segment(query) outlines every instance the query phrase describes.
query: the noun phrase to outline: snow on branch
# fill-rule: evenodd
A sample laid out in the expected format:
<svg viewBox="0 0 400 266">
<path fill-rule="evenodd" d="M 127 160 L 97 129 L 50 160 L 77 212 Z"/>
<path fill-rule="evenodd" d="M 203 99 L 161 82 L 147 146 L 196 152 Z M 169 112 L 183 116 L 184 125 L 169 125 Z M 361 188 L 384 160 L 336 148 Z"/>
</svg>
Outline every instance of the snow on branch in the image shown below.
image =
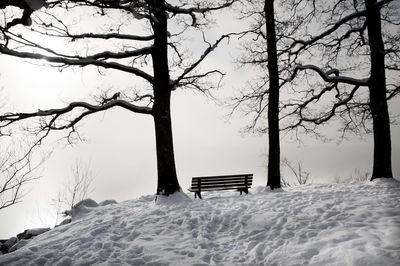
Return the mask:
<svg viewBox="0 0 400 266">
<path fill-rule="evenodd" d="M 129 51 L 120 52 L 118 53 L 107 51 L 88 56 L 84 57 L 77 57 L 80 59 L 98 60 L 111 59 L 120 59 L 138 56 L 144 55 L 148 55 L 152 52 L 153 46 L 148 46 L 150 47 L 146 47 Z"/>
<path fill-rule="evenodd" d="M 67 106 L 62 108 L 43 110 L 38 110 L 37 112 L 25 113 L 7 113 L 3 115 L 0 115 L 0 128 L 5 127 L 17 121 L 20 121 L 36 117 L 50 117 L 52 116 L 57 119 L 59 117 L 72 111 L 76 108 L 84 108 L 86 111 L 82 113 L 64 126 L 60 127 L 54 126 L 55 119 L 49 126 L 52 129 L 63 129 L 68 128 L 73 126 L 83 118 L 88 115 L 109 109 L 118 106 L 128 110 L 136 113 L 147 114 L 151 114 L 153 110 L 149 107 L 145 107 L 134 105 L 126 101 L 117 99 L 99 105 L 93 105 L 89 103 L 83 102 L 72 102 Z"/>
<path fill-rule="evenodd" d="M 180 7 L 172 5 L 168 3 L 166 3 L 166 10 L 174 15 L 179 14 L 190 15 L 192 19 L 192 26 L 196 26 L 197 25 L 197 21 L 196 14 L 204 14 L 208 12 L 224 9 L 224 8 L 232 6 L 238 0 L 233 0 L 229 1 L 225 1 L 225 3 L 218 5 L 215 6 L 201 7 L 199 3 L 196 7 Z"/>
<path fill-rule="evenodd" d="M 134 67 L 121 64 L 116 62 L 101 61 L 108 58 L 126 58 L 132 56 L 136 56 L 150 53 L 151 48 L 145 48 L 139 51 L 132 51 L 130 54 L 129 52 L 117 53 L 106 52 L 91 56 L 85 57 L 77 57 L 79 56 L 69 58 L 61 56 L 48 56 L 41 54 L 37 53 L 25 52 L 19 52 L 0 45 L 0 52 L 3 54 L 14 56 L 27 59 L 45 60 L 51 63 L 54 63 L 73 66 L 85 66 L 92 65 L 101 67 L 106 68 L 118 70 L 129 73 L 133 74 L 146 80 L 151 83 L 153 82 L 153 76 L 140 69 Z"/>
<path fill-rule="evenodd" d="M 154 35 L 143 36 L 137 35 L 125 34 L 117 33 L 97 34 L 93 33 L 75 34 L 71 34 L 67 33 L 66 37 L 70 37 L 72 40 L 89 38 L 94 39 L 120 39 L 124 40 L 145 41 L 149 41 L 154 39 Z"/>
<path fill-rule="evenodd" d="M 314 65 L 297 65 L 294 69 L 291 80 L 292 79 L 294 79 L 299 71 L 302 70 L 312 70 L 316 72 L 325 82 L 338 83 L 343 83 L 351 85 L 360 86 L 367 86 L 368 84 L 368 78 L 362 79 L 357 79 L 349 77 L 344 76 L 340 76 L 337 74 L 339 74 L 337 70 L 324 72 L 322 69 Z M 330 75 L 332 74 L 336 74 L 334 76 Z"/>
</svg>

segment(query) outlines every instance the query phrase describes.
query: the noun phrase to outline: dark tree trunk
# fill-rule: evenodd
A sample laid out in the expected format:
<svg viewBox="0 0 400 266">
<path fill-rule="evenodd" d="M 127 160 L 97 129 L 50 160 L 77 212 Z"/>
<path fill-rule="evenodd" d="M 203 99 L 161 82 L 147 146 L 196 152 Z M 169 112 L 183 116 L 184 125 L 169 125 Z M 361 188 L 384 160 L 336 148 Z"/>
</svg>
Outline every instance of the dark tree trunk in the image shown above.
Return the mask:
<svg viewBox="0 0 400 266">
<path fill-rule="evenodd" d="M 171 92 L 168 62 L 168 44 L 167 19 L 165 9 L 165 2 L 160 0 L 150 0 L 150 4 L 153 17 L 152 25 L 154 32 L 154 46 L 152 54 L 154 77 L 154 82 L 153 86 L 154 92 L 153 116 L 155 125 L 157 162 L 158 179 L 157 190 L 157 194 L 165 195 L 169 195 L 181 190 L 180 188 L 177 177 L 175 164 L 173 142 L 170 107 Z"/>
<path fill-rule="evenodd" d="M 156 140 L 157 164 L 158 177 L 157 194 L 165 195 L 169 195 L 181 190 L 178 181 L 176 171 L 174 155 L 173 140 L 171 122 L 170 110 L 169 106 L 170 102 L 170 94 L 159 96 L 154 105 L 155 106 L 153 118 L 154 117 Z"/>
<path fill-rule="evenodd" d="M 264 10 L 266 19 L 267 41 L 268 62 L 269 80 L 268 118 L 268 127 L 269 145 L 268 168 L 268 180 L 267 185 L 272 189 L 279 188 L 281 187 L 280 180 L 281 180 L 280 173 L 280 150 L 279 127 L 279 77 L 277 53 L 274 12 L 274 0 L 265 0 Z"/>
<path fill-rule="evenodd" d="M 370 50 L 371 68 L 370 78 L 368 83 L 370 95 L 370 108 L 372 116 L 373 124 L 374 150 L 372 180 L 376 178 L 387 177 L 393 177 L 391 162 L 391 146 L 390 121 L 386 96 L 385 60 L 383 39 L 382 38 L 380 11 L 377 5 L 377 0 L 365 0 L 367 15 L 366 17 Z"/>
<path fill-rule="evenodd" d="M 18 7 L 22 9 L 26 9 L 30 7 L 28 5 L 25 1 L 19 0 L 1 0 L 0 3 L 0 9 L 4 9 L 8 7 L 9 6 L 13 6 Z"/>
</svg>

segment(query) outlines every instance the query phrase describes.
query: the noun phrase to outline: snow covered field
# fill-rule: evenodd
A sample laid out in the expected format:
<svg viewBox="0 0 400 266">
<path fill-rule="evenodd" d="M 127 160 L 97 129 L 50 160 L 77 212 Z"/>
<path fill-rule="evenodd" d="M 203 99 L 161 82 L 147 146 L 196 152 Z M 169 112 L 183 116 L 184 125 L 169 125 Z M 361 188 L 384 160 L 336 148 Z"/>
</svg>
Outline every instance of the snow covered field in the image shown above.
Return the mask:
<svg viewBox="0 0 400 266">
<path fill-rule="evenodd" d="M 231 192 L 204 194 L 204 200 L 192 199 L 182 193 L 166 198 L 161 198 L 156 204 L 153 196 L 147 196 L 117 204 L 85 209 L 72 223 L 58 227 L 35 238 L 23 247 L 12 253 L 0 256 L 0 265 L 286 265 L 400 265 L 400 182 L 395 180 L 378 180 L 373 182 L 361 183 L 325 185 L 306 185 L 278 192 L 265 191 L 262 187 L 252 189 L 251 194 L 244 196 Z"/>
</svg>

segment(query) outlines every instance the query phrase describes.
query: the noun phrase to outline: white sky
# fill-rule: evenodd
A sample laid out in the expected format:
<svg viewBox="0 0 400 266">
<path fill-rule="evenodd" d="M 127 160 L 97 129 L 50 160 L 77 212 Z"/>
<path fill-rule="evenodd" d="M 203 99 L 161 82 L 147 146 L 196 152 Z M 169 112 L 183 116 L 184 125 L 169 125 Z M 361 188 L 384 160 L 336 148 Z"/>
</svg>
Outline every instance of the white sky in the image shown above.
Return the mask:
<svg viewBox="0 0 400 266">
<path fill-rule="evenodd" d="M 81 124 L 81 130 L 88 141 L 73 147 L 55 143 L 56 136 L 49 138 L 45 145 L 55 148 L 53 155 L 41 169 L 42 178 L 29 187 L 30 193 L 23 198 L 23 202 L 0 212 L 0 239 L 10 237 L 28 228 L 54 225 L 55 210 L 50 207 L 51 202 L 63 188 L 71 174 L 71 168 L 77 159 L 90 164 L 94 175 L 93 185 L 94 191 L 89 195 L 96 200 L 115 199 L 119 201 L 130 199 L 146 194 L 154 194 L 156 187 L 156 172 L 155 149 L 153 122 L 151 117 L 127 112 L 121 109 L 115 109 L 84 120 Z M 227 123 L 225 116 L 229 110 L 221 107 L 199 94 L 187 91 L 178 91 L 173 94 L 172 111 L 176 161 L 179 181 L 184 191 L 188 188 L 192 176 L 244 173 L 255 173 L 255 185 L 266 185 L 266 162 L 267 136 L 239 135 L 240 129 L 246 125 L 246 119 L 238 115 Z M 99 87 L 105 89 L 109 85 L 122 87 L 127 80 L 125 75 L 110 73 L 104 77 L 97 74 L 96 70 L 90 67 L 82 69 L 66 70 L 60 74 L 56 69 L 29 64 L 20 59 L 0 56 L 0 85 L 3 89 L 1 97 L 15 111 L 43 109 L 64 106 L 63 102 L 70 100 L 85 99 Z M 283 138 L 282 145 L 282 157 L 287 157 L 294 162 L 301 161 L 317 182 L 332 180 L 336 176 L 346 176 L 358 169 L 362 171 L 371 171 L 372 159 L 372 138 L 363 139 L 352 138 L 339 145 L 334 142 L 325 143 L 308 139 L 303 146 Z M 212 55 L 207 64 L 220 66 L 227 74 L 221 94 L 228 95 L 254 73 L 236 70 L 229 52 L 226 46 Z M 394 175 L 400 176 L 400 126 L 392 126 L 393 164 Z M 400 112 L 400 98 L 390 104 L 392 111 Z"/>
</svg>

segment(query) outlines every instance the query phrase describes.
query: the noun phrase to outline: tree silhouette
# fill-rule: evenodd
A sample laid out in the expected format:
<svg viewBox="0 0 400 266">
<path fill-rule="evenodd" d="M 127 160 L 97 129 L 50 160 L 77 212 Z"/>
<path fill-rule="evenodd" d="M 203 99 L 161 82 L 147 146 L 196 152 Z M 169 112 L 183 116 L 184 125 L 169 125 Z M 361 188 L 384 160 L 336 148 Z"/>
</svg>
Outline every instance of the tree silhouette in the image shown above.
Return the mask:
<svg viewBox="0 0 400 266">
<path fill-rule="evenodd" d="M 391 26 L 396 25 L 400 22 L 399 18 L 395 14 L 399 8 L 391 1 L 364 0 L 366 1 L 338 1 L 317 11 L 330 14 L 327 29 L 320 33 L 308 39 L 299 39 L 294 41 L 292 47 L 296 47 L 291 53 L 298 55 L 306 51 L 315 54 L 315 49 L 321 49 L 327 57 L 320 60 L 326 65 L 308 64 L 300 64 L 294 69 L 293 77 L 301 71 L 315 72 L 325 82 L 330 84 L 326 87 L 322 86 L 305 95 L 300 103 L 292 103 L 285 105 L 291 109 L 287 116 L 296 116 L 296 123 L 290 124 L 285 128 L 303 127 L 312 130 L 314 126 L 325 123 L 337 115 L 344 121 L 343 133 L 349 130 L 358 131 L 363 128 L 368 130 L 367 120 L 372 120 L 372 128 L 374 143 L 373 166 L 372 179 L 383 177 L 393 177 L 391 163 L 391 149 L 390 120 L 387 101 L 395 96 L 400 92 L 398 74 L 391 75 L 390 81 L 387 85 L 386 71 L 399 72 L 398 66 L 400 51 L 395 39 L 399 37 L 398 32 L 392 30 Z M 321 102 L 324 97 L 328 98 L 329 94 L 334 96 L 330 106 L 319 113 L 313 112 L 312 104 Z M 347 76 L 341 72 L 348 72 L 353 68 L 357 74 L 366 76 L 362 78 Z M 368 96 L 364 96 L 363 88 L 367 88 Z M 388 28 L 382 29 L 382 20 Z M 385 49 L 385 42 L 391 49 Z M 348 66 L 343 66 L 343 60 Z M 366 70 L 361 68 L 369 66 Z M 386 57 L 389 62 L 384 62 Z M 345 60 L 347 55 L 350 59 Z"/>
<path fill-rule="evenodd" d="M 56 51 L 26 35 L 14 32 L 13 28 L 1 27 L 2 41 L 0 52 L 7 55 L 29 59 L 43 60 L 62 69 L 71 66 L 85 67 L 89 66 L 120 71 L 139 77 L 142 81 L 143 90 L 135 90 L 123 93 L 116 93 L 112 96 L 105 93 L 94 103 L 80 101 L 72 102 L 65 107 L 26 113 L 6 113 L 0 116 L 0 129 L 5 130 L 18 122 L 36 117 L 38 122 L 34 130 L 35 135 L 47 136 L 51 131 L 69 130 L 68 139 L 72 141 L 76 133 L 76 125 L 87 116 L 113 108 L 117 106 L 135 113 L 151 115 L 154 121 L 155 129 L 158 178 L 157 194 L 168 195 L 180 190 L 176 172 L 172 133 L 170 106 L 171 93 L 180 87 L 196 89 L 205 92 L 215 87 L 212 82 L 203 88 L 204 82 L 213 78 L 222 78 L 223 74 L 218 69 L 201 72 L 196 70 L 204 60 L 228 35 L 222 35 L 212 43 L 206 41 L 203 30 L 210 22 L 209 13 L 229 7 L 236 1 L 188 1 L 172 4 L 168 1 L 154 0 L 141 0 L 123 1 L 103 0 L 81 1 L 48 1 L 46 10 L 34 13 L 34 22 L 30 31 L 46 38 L 64 39 L 72 43 L 94 43 L 103 50 L 80 49 L 74 54 L 67 51 Z M 189 57 L 181 43 L 185 34 L 193 33 L 193 31 L 203 33 L 205 48 L 196 57 Z M 84 15 L 92 18 L 102 26 L 101 30 L 91 30 L 89 24 L 78 26 L 73 17 Z M 138 25 L 146 30 L 138 30 Z"/>
<path fill-rule="evenodd" d="M 390 122 L 387 102 L 400 92 L 399 70 L 400 54 L 399 43 L 400 35 L 397 29 L 400 24 L 398 5 L 392 0 L 377 1 L 373 0 L 364 1 L 340 0 L 329 2 L 324 1 L 288 0 L 281 0 L 276 11 L 276 33 L 281 102 L 279 108 L 280 130 L 293 132 L 296 138 L 300 138 L 300 133 L 311 134 L 318 137 L 323 137 L 319 130 L 320 126 L 334 120 L 342 122 L 341 133 L 342 139 L 349 131 L 358 134 L 373 132 L 374 142 L 374 159 L 372 179 L 380 177 L 392 177 L 391 160 Z M 245 46 L 247 53 L 240 60 L 242 64 L 255 66 L 260 71 L 255 82 L 251 82 L 247 90 L 242 91 L 240 96 L 235 98 L 235 109 L 245 105 L 245 113 L 254 115 L 249 129 L 256 129 L 262 132 L 269 132 L 270 123 L 265 111 L 271 103 L 266 101 L 272 92 L 266 85 L 272 81 L 270 74 L 265 69 L 270 66 L 270 55 L 265 43 L 269 33 L 262 30 L 262 26 L 268 19 L 267 14 L 252 10 L 244 15 L 256 18 L 249 32 L 253 38 Z M 372 129 L 369 128 L 372 120 Z"/>
<path fill-rule="evenodd" d="M 252 22 L 248 30 L 243 33 L 249 38 L 243 43 L 244 51 L 238 61 L 240 65 L 253 67 L 260 72 L 253 77 L 240 92 L 240 95 L 233 98 L 233 112 L 239 109 L 252 116 L 250 125 L 245 129 L 248 131 L 258 131 L 268 134 L 268 178 L 267 185 L 272 189 L 281 188 L 281 179 L 280 166 L 281 162 L 280 155 L 280 98 L 281 90 L 288 82 L 291 75 L 290 68 L 292 61 L 286 57 L 288 45 L 285 38 L 295 33 L 298 22 L 291 15 L 289 11 L 284 17 L 281 13 L 281 9 L 275 9 L 279 5 L 281 1 L 260 1 L 245 1 L 242 7 L 241 12 L 242 16 Z"/>
<path fill-rule="evenodd" d="M 276 37 L 275 26 L 275 22 L 274 1 L 265 0 L 264 10 L 266 21 L 267 44 L 268 60 L 269 86 L 268 115 L 268 132 L 269 140 L 268 173 L 268 180 L 267 184 L 272 190 L 281 187 L 280 164 L 280 149 L 279 126 L 279 78 L 278 61 Z"/>
<path fill-rule="evenodd" d="M 29 145 L 26 140 L 19 139 L 19 141 L 11 142 L 1 141 L 0 160 L 0 210 L 18 204 L 26 193 L 24 187 L 29 184 L 40 178 L 36 171 L 44 162 L 48 157 L 47 155 L 42 157 L 42 159 L 38 162 L 32 159 L 32 154 L 31 149 L 37 147 L 34 145 Z"/>
</svg>

